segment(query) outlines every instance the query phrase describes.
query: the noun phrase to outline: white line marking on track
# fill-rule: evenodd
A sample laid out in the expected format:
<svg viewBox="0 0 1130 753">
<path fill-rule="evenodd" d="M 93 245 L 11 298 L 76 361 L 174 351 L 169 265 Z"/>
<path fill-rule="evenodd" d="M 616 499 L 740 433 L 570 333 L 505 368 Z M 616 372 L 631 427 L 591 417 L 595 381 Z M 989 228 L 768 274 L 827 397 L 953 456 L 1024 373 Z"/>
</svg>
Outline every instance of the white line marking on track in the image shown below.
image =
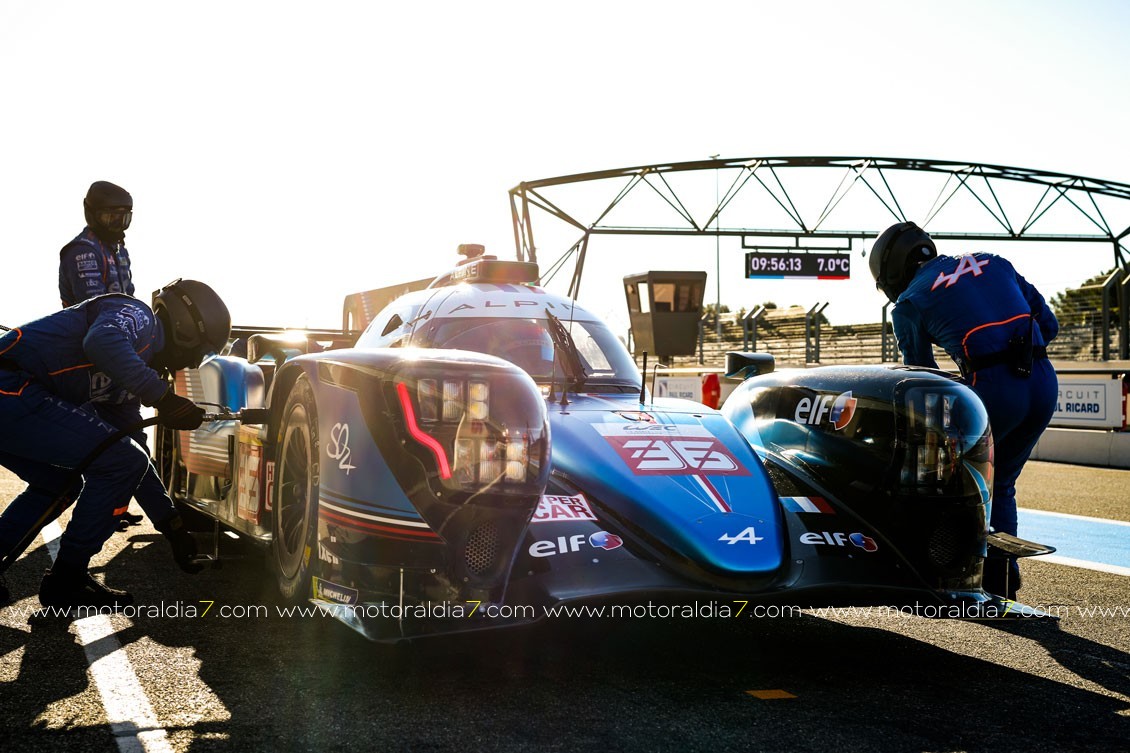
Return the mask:
<svg viewBox="0 0 1130 753">
<path fill-rule="evenodd" d="M 1130 526 L 1130 522 L 1065 513 L 1025 508 L 1018 508 L 1018 511 L 1028 514 L 1072 519 L 1098 523 L 1122 526 Z"/>
<path fill-rule="evenodd" d="M 1034 559 L 1037 561 L 1045 562 L 1109 573 L 1126 576 L 1130 576 L 1130 567 L 1126 567 L 1095 562 L 1068 557 L 1055 554 L 1041 555 Z"/>
<path fill-rule="evenodd" d="M 115 630 L 108 616 L 100 615 L 74 621 L 74 629 L 83 647 L 94 680 L 119 750 L 123 753 L 171 753 L 172 749 L 165 729 L 159 726 L 155 712 L 143 689 L 128 657 L 115 637 Z M 58 553 L 61 528 L 55 520 L 41 530 L 41 535 L 54 560 Z"/>
<path fill-rule="evenodd" d="M 44 541 L 49 551 L 53 563 L 58 554 L 59 548 L 59 539 L 62 534 L 62 530 L 57 521 L 51 521 L 41 529 L 40 534 Z"/>
</svg>

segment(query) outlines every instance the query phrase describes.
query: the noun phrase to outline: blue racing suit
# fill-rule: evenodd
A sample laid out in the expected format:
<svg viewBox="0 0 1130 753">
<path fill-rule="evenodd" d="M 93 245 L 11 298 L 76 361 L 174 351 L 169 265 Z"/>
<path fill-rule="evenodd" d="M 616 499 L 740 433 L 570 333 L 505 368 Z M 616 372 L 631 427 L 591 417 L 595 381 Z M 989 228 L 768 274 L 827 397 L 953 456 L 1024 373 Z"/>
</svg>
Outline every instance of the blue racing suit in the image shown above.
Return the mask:
<svg viewBox="0 0 1130 753">
<path fill-rule="evenodd" d="M 113 244 L 100 239 L 89 226 L 60 250 L 59 289 L 62 306 L 68 307 L 97 295 L 109 293 L 123 293 L 133 296 L 135 289 L 131 275 L 129 253 L 121 242 Z"/>
<path fill-rule="evenodd" d="M 1045 346 L 1058 334 L 1058 322 L 1039 291 L 1016 272 L 1010 261 L 992 254 L 980 253 L 958 257 L 939 256 L 922 265 L 904 292 L 898 298 L 892 312 L 895 335 L 905 364 L 937 368 L 930 344 L 935 343 L 962 367 L 967 383 L 979 396 L 987 409 L 994 441 L 995 474 L 990 524 L 994 531 L 1017 534 L 1015 483 L 1034 446 L 1050 420 L 1056 404 L 1058 387 L 1055 372 L 1045 354 Z M 1037 356 L 1032 362 L 1030 377 L 1014 374 L 1009 343 L 1019 337 L 1029 337 Z"/>
<path fill-rule="evenodd" d="M 71 485 L 73 470 L 108 436 L 141 421 L 139 402 L 151 406 L 164 395 L 169 385 L 148 363 L 164 346 L 164 329 L 147 305 L 124 294 L 99 296 L 7 332 L 0 339 L 0 464 L 17 474 L 29 485 L 0 515 L 0 553 L 8 553 Z M 176 510 L 144 448 L 141 430 L 111 445 L 88 465 L 72 516 L 61 541 L 58 559 L 84 569 L 116 529 L 115 506 L 133 495 L 154 524 L 164 523 Z"/>
</svg>

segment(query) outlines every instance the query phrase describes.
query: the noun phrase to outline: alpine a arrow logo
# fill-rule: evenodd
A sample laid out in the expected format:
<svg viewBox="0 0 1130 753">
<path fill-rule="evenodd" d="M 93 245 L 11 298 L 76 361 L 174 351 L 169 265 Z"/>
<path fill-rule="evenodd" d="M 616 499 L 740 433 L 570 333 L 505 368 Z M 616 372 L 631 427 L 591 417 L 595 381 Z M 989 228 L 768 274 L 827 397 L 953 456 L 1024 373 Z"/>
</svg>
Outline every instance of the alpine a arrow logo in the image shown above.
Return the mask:
<svg viewBox="0 0 1130 753">
<path fill-rule="evenodd" d="M 717 540 L 723 541 L 730 545 L 740 542 L 745 542 L 751 545 L 754 545 L 766 537 L 756 536 L 755 528 L 751 526 L 746 528 L 741 532 L 735 536 L 725 533 Z"/>
<path fill-rule="evenodd" d="M 935 290 L 944 283 L 947 288 L 959 281 L 961 277 L 967 273 L 972 273 L 974 277 L 982 275 L 982 268 L 989 263 L 989 259 L 977 260 L 971 255 L 965 255 L 960 258 L 957 268 L 950 274 L 940 273 L 931 287 L 931 291 Z"/>
<path fill-rule="evenodd" d="M 848 391 L 834 397 L 830 395 L 819 396 L 814 398 L 805 397 L 798 402 L 794 415 L 794 420 L 798 423 L 810 425 L 820 425 L 826 420 L 830 422 L 835 430 L 842 430 L 849 424 L 854 416 L 858 400 L 852 396 L 852 392 Z"/>
</svg>

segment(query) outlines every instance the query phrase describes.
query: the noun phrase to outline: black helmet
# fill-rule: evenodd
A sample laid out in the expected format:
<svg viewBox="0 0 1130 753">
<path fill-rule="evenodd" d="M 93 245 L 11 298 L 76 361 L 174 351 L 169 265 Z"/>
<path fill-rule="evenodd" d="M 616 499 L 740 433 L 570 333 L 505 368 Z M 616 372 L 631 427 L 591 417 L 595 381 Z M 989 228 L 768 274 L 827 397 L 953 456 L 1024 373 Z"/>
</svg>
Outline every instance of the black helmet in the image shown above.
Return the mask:
<svg viewBox="0 0 1130 753">
<path fill-rule="evenodd" d="M 87 223 L 99 237 L 109 241 L 117 242 L 123 240 L 125 231 L 130 226 L 133 203 L 131 195 L 124 189 L 108 181 L 95 181 L 90 187 L 84 201 L 84 212 Z"/>
<path fill-rule="evenodd" d="M 877 239 L 873 245 L 869 261 L 869 265 L 877 286 L 893 303 L 906 288 L 914 276 L 919 264 L 937 256 L 937 249 L 931 237 L 913 222 L 903 222 L 887 228 Z"/>
<path fill-rule="evenodd" d="M 165 329 L 165 345 L 158 358 L 159 364 L 173 370 L 198 366 L 206 355 L 221 351 L 227 342 L 231 327 L 229 311 L 220 297 L 207 285 L 199 281 L 178 279 L 154 293 L 153 310 Z"/>
</svg>

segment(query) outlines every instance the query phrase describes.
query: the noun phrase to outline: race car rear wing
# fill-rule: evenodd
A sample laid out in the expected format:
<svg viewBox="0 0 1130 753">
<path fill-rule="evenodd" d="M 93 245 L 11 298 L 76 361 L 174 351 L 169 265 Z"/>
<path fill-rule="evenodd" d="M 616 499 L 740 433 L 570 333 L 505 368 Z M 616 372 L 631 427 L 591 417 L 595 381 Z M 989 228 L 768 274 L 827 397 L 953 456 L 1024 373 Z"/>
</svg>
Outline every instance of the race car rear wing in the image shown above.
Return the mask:
<svg viewBox="0 0 1130 753">
<path fill-rule="evenodd" d="M 293 329 L 274 327 L 234 326 L 231 331 L 231 341 L 223 354 L 247 358 L 253 364 L 270 355 L 276 363 L 281 363 L 295 355 L 352 347 L 362 331 L 323 329 Z"/>
<path fill-rule="evenodd" d="M 346 296 L 343 309 L 343 330 L 360 332 L 364 330 L 374 317 L 390 303 L 404 294 L 427 288 L 435 278 L 430 277 L 418 280 L 352 294 Z"/>
</svg>

